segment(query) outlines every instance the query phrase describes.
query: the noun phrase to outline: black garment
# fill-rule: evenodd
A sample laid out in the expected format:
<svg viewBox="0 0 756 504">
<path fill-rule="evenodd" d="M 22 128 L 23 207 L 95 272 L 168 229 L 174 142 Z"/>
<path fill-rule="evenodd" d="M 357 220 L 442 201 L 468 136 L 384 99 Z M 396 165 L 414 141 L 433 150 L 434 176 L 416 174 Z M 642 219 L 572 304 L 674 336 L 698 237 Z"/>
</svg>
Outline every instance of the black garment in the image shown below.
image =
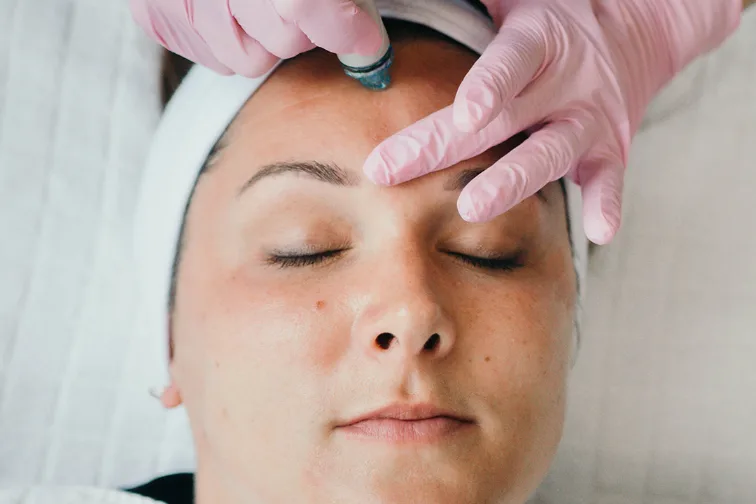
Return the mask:
<svg viewBox="0 0 756 504">
<path fill-rule="evenodd" d="M 182 473 L 162 477 L 135 488 L 126 490 L 128 492 L 136 494 L 169 504 L 193 504 L 194 500 L 194 474 Z"/>
</svg>

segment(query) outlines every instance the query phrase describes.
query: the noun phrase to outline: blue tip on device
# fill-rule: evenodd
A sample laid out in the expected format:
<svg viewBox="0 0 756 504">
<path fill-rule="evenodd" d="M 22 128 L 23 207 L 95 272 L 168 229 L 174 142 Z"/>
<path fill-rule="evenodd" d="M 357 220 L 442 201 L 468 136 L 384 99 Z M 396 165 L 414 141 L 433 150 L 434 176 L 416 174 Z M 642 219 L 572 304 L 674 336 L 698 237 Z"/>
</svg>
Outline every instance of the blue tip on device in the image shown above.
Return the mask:
<svg viewBox="0 0 756 504">
<path fill-rule="evenodd" d="M 376 90 L 382 90 L 388 88 L 391 82 L 389 69 L 393 61 L 393 50 L 390 45 L 388 50 L 382 58 L 372 65 L 364 67 L 354 67 L 346 65 L 342 62 L 342 67 L 347 75 L 357 80 L 364 86 L 369 89 Z"/>
<path fill-rule="evenodd" d="M 353 0 L 355 4 L 369 14 L 379 24 L 383 39 L 380 50 L 373 55 L 367 56 L 355 54 L 342 55 L 338 56 L 345 73 L 358 81 L 367 88 L 373 90 L 382 90 L 388 88 L 391 82 L 389 70 L 394 56 L 386 30 L 381 18 L 372 0 Z"/>
</svg>

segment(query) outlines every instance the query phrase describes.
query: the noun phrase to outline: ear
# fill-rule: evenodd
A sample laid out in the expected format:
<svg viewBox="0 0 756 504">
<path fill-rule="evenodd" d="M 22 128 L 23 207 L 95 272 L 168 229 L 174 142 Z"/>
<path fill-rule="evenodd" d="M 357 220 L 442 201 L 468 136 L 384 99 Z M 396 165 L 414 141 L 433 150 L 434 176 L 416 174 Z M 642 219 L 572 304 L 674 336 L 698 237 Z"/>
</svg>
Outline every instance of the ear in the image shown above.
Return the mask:
<svg viewBox="0 0 756 504">
<path fill-rule="evenodd" d="M 179 391 L 175 384 L 171 383 L 161 393 L 159 398 L 163 406 L 167 409 L 172 409 L 177 407 L 182 404 L 182 399 Z"/>
</svg>

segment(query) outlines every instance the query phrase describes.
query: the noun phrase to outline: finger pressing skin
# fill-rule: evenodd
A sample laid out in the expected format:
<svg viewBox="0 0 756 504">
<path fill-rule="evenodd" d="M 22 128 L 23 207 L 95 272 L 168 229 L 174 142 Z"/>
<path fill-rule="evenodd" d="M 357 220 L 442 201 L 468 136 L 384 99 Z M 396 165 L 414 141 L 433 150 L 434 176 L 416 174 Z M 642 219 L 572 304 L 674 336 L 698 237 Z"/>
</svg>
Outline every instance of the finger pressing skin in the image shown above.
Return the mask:
<svg viewBox="0 0 756 504">
<path fill-rule="evenodd" d="M 591 145 L 594 137 L 574 121 L 563 120 L 548 125 L 532 134 L 527 140 L 470 182 L 460 195 L 458 202 L 458 210 L 463 219 L 470 222 L 483 222 L 498 216 L 532 195 L 549 183 L 566 175 L 579 161 Z"/>
<path fill-rule="evenodd" d="M 474 133 L 460 132 L 453 123 L 453 114 L 452 105 L 436 112 L 386 139 L 373 150 L 365 162 L 364 171 L 369 178 L 376 183 L 384 185 L 394 185 L 446 168 L 473 157 L 504 141 L 540 120 L 541 111 L 539 105 L 516 99 L 498 115 L 499 116 L 480 132 Z"/>
</svg>

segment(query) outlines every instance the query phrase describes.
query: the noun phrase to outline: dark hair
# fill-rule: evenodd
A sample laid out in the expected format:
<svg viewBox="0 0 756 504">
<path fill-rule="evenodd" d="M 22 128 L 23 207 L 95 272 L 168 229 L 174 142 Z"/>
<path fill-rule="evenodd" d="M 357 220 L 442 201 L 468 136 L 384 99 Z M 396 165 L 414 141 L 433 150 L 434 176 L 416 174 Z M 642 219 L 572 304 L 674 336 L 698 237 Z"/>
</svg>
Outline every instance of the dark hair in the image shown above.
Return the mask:
<svg viewBox="0 0 756 504">
<path fill-rule="evenodd" d="M 192 62 L 174 53 L 164 50 L 162 54 L 161 65 L 161 77 L 160 82 L 161 100 L 163 108 L 165 107 L 186 76 L 193 65 Z"/>
</svg>

